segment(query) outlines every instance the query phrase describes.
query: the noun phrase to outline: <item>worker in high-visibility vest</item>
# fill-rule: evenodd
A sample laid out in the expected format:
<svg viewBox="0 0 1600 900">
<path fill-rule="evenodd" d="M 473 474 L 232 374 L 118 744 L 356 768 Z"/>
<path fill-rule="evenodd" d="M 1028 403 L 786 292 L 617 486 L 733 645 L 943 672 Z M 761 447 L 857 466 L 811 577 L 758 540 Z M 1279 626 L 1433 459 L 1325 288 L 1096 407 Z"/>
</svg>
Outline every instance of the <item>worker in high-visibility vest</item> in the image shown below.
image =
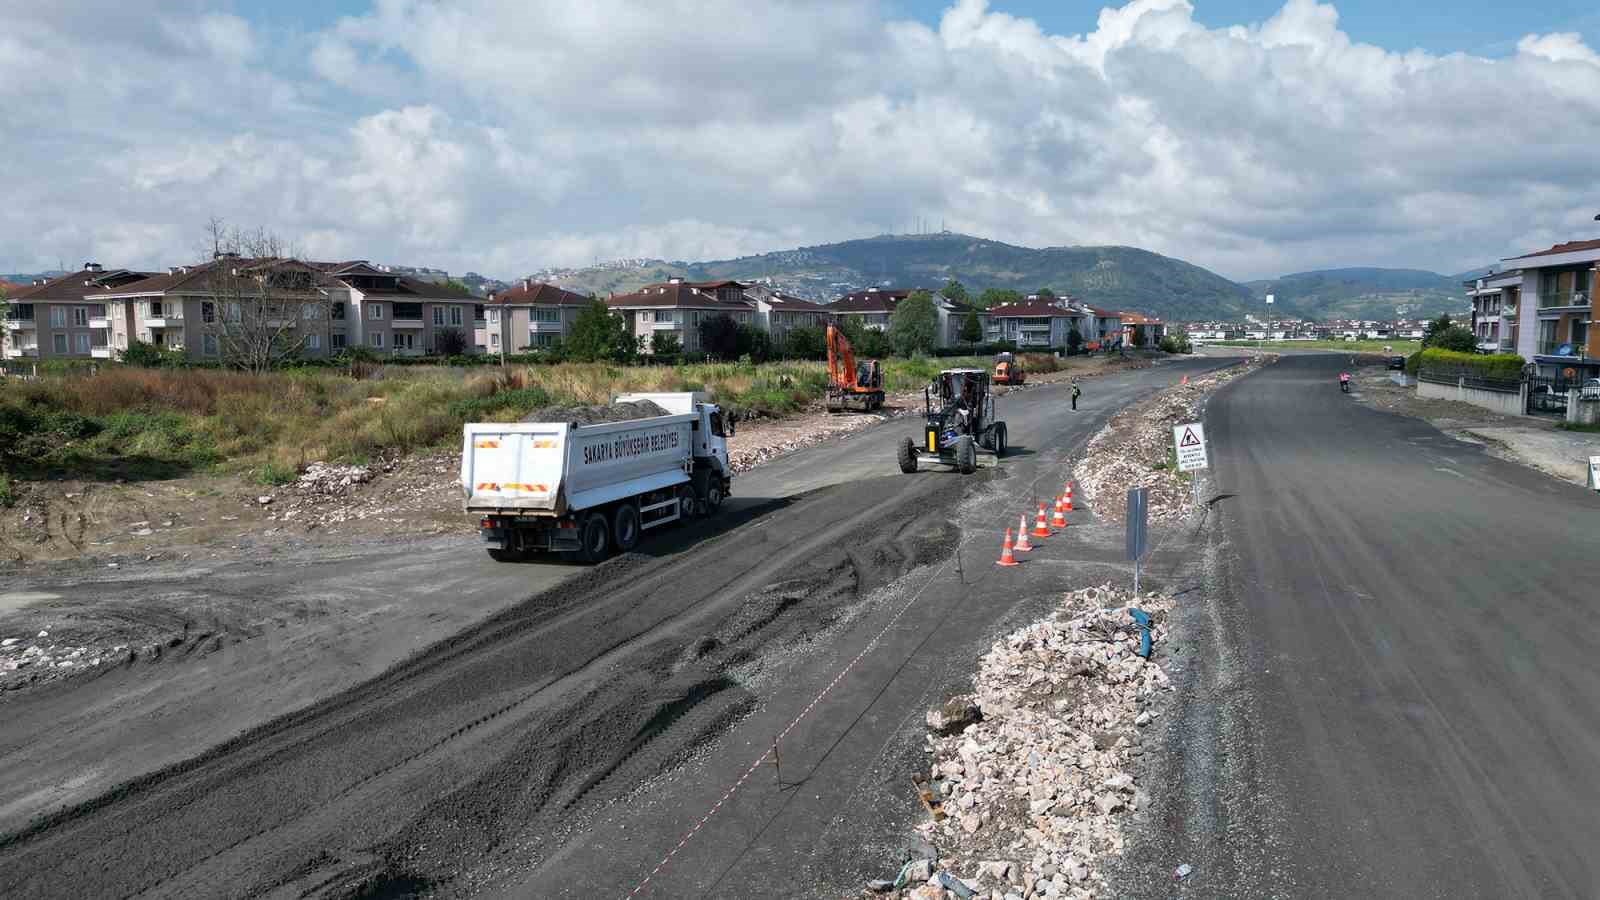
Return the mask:
<svg viewBox="0 0 1600 900">
<path fill-rule="evenodd" d="M 1071 384 L 1071 402 L 1073 411 L 1077 409 L 1077 403 L 1081 394 L 1081 390 L 1075 377 Z"/>
</svg>

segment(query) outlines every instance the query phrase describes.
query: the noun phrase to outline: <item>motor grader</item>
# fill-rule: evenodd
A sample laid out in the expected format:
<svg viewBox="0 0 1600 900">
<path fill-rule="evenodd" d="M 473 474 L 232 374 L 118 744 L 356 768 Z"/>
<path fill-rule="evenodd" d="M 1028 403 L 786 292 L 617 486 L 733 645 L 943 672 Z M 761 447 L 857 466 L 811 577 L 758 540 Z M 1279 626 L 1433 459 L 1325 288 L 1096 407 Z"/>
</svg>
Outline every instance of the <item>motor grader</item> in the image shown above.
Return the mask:
<svg viewBox="0 0 1600 900">
<path fill-rule="evenodd" d="M 898 448 L 897 455 L 901 472 L 916 473 L 920 462 L 950 466 L 965 475 L 977 470 L 979 452 L 1002 458 L 1007 450 L 1007 428 L 1005 422 L 996 419 L 990 374 L 983 369 L 951 369 L 941 372 L 925 390 L 925 424 L 921 446 L 908 436 Z"/>
<path fill-rule="evenodd" d="M 868 360 L 857 364 L 850 343 L 837 327 L 829 325 L 826 331 L 829 383 L 826 393 L 827 408 L 830 412 L 857 411 L 873 411 L 882 407 L 884 400 L 883 376 L 879 360 Z"/>
</svg>

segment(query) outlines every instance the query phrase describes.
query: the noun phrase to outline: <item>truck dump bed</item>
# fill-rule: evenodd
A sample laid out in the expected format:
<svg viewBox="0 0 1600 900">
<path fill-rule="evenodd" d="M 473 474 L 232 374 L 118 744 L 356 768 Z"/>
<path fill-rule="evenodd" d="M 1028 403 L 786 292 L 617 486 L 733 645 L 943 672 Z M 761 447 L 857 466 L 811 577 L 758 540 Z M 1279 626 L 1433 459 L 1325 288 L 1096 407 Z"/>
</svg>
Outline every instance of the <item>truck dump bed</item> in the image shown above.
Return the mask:
<svg viewBox="0 0 1600 900">
<path fill-rule="evenodd" d="M 559 515 L 686 482 L 692 469 L 692 426 L 698 417 L 694 412 L 575 427 L 570 423 L 470 423 L 464 426 L 461 480 L 468 512 L 512 512 L 523 515 Z"/>
</svg>

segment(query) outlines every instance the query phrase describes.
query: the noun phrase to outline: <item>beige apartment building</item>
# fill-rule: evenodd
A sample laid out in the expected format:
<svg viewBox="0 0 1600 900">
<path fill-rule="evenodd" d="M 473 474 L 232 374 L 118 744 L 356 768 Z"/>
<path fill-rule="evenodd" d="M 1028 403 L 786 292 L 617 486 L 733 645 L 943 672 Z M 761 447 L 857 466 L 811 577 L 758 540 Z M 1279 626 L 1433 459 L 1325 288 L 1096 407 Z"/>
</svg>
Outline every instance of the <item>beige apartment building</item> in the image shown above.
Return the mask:
<svg viewBox="0 0 1600 900">
<path fill-rule="evenodd" d="M 756 325 L 754 304 L 743 299 L 743 286 L 737 282 L 687 283 L 672 278 L 669 282 L 649 285 L 633 293 L 613 296 L 607 300 L 608 306 L 624 318 L 630 333 L 644 340 L 644 351 L 651 352 L 656 334 L 671 333 L 679 339 L 683 353 L 704 353 L 700 339 L 699 324 L 706 319 L 726 314 L 739 324 Z"/>
<path fill-rule="evenodd" d="M 415 279 L 383 270 L 361 260 L 339 263 L 311 263 L 327 276 L 321 286 L 333 302 L 334 309 L 330 341 L 331 352 L 336 354 L 347 345 L 363 345 L 379 353 L 402 356 L 420 356 L 442 352 L 441 340 L 445 331 L 459 334 L 466 353 L 477 349 L 476 332 L 484 320 L 482 300 L 464 289 L 445 282 Z"/>
<path fill-rule="evenodd" d="M 755 324 L 769 333 L 775 343 L 781 344 L 792 330 L 803 327 L 824 328 L 832 320 L 829 311 L 819 304 L 785 294 L 758 284 L 745 287 L 744 298 L 753 305 L 755 312 Z"/>
<path fill-rule="evenodd" d="M 477 346 L 490 353 L 516 353 L 549 349 L 554 346 L 571 330 L 579 312 L 591 302 L 588 297 L 548 284 L 525 279 L 514 287 L 491 295 L 483 303 L 485 318 L 483 327 L 478 330 Z"/>
<path fill-rule="evenodd" d="M 98 263 L 88 262 L 77 272 L 47 280 L 41 279 L 30 285 L 14 286 L 6 290 L 9 309 L 0 327 L 0 359 L 111 359 L 114 355 L 111 336 L 117 324 L 103 297 L 120 285 L 140 280 L 148 274 L 121 269 L 107 270 Z"/>
</svg>

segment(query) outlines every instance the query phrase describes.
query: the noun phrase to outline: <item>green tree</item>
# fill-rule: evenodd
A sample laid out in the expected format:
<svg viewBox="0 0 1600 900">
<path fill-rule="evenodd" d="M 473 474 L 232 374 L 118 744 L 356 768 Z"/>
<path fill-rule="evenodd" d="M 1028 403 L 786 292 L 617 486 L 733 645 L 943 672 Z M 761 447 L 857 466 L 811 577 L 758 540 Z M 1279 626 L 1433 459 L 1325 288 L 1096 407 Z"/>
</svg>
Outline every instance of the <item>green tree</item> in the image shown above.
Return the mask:
<svg viewBox="0 0 1600 900">
<path fill-rule="evenodd" d="M 698 327 L 702 350 L 713 357 L 722 360 L 736 360 L 740 354 L 738 324 L 729 314 L 719 314 L 702 319 Z"/>
<path fill-rule="evenodd" d="M 604 301 L 591 295 L 590 302 L 579 311 L 563 346 L 566 356 L 574 361 L 589 362 L 609 360 L 622 362 L 631 359 L 637 351 L 638 343 L 628 331 L 626 322 L 611 311 Z"/>
<path fill-rule="evenodd" d="M 968 302 L 968 294 L 965 288 L 958 280 L 952 278 L 947 281 L 945 286 L 940 290 L 940 294 L 952 302 L 959 304 L 964 304 Z"/>
<path fill-rule="evenodd" d="M 826 336 L 823 328 L 810 326 L 792 328 L 786 335 L 783 344 L 783 356 L 793 359 L 822 359 L 826 357 Z"/>
<path fill-rule="evenodd" d="M 650 341 L 650 354 L 654 357 L 675 357 L 682 353 L 682 342 L 677 334 L 669 331 L 663 331 L 654 333 Z"/>
<path fill-rule="evenodd" d="M 977 311 L 969 308 L 960 331 L 961 340 L 971 345 L 975 345 L 982 340 L 983 334 L 980 320 Z"/>
<path fill-rule="evenodd" d="M 1005 304 L 1021 302 L 1023 298 L 1019 292 L 1007 289 L 997 289 L 991 288 L 983 291 L 978 297 L 974 304 L 981 309 L 989 309 Z"/>
<path fill-rule="evenodd" d="M 891 318 L 889 330 L 889 339 L 896 352 L 903 356 L 913 356 L 928 353 L 933 349 L 937 340 L 939 319 L 931 295 L 925 291 L 919 290 L 914 292 L 896 306 Z"/>
<path fill-rule="evenodd" d="M 1035 294 L 1041 302 L 1052 303 L 1058 298 L 1049 287 L 1042 287 Z"/>
<path fill-rule="evenodd" d="M 446 329 L 437 333 L 434 338 L 434 352 L 439 355 L 447 357 L 464 355 L 467 350 L 469 340 L 461 329 Z"/>
<path fill-rule="evenodd" d="M 1435 319 L 1429 322 L 1425 328 L 1421 346 L 1425 348 L 1432 346 L 1438 335 L 1453 326 L 1451 318 L 1448 314 L 1441 314 Z"/>
<path fill-rule="evenodd" d="M 1466 353 L 1474 352 L 1477 348 L 1477 340 L 1473 333 L 1468 328 L 1458 325 L 1450 325 L 1434 333 L 1432 343 L 1427 345 L 1434 348 Z"/>
<path fill-rule="evenodd" d="M 752 362 L 764 362 L 773 355 L 773 347 L 771 337 L 766 331 L 751 325 L 741 323 L 736 326 L 736 352 L 739 359 L 749 357 Z"/>
<path fill-rule="evenodd" d="M 1068 354 L 1073 355 L 1079 353 L 1083 343 L 1083 336 L 1075 324 L 1074 324 L 1066 339 Z"/>
</svg>

